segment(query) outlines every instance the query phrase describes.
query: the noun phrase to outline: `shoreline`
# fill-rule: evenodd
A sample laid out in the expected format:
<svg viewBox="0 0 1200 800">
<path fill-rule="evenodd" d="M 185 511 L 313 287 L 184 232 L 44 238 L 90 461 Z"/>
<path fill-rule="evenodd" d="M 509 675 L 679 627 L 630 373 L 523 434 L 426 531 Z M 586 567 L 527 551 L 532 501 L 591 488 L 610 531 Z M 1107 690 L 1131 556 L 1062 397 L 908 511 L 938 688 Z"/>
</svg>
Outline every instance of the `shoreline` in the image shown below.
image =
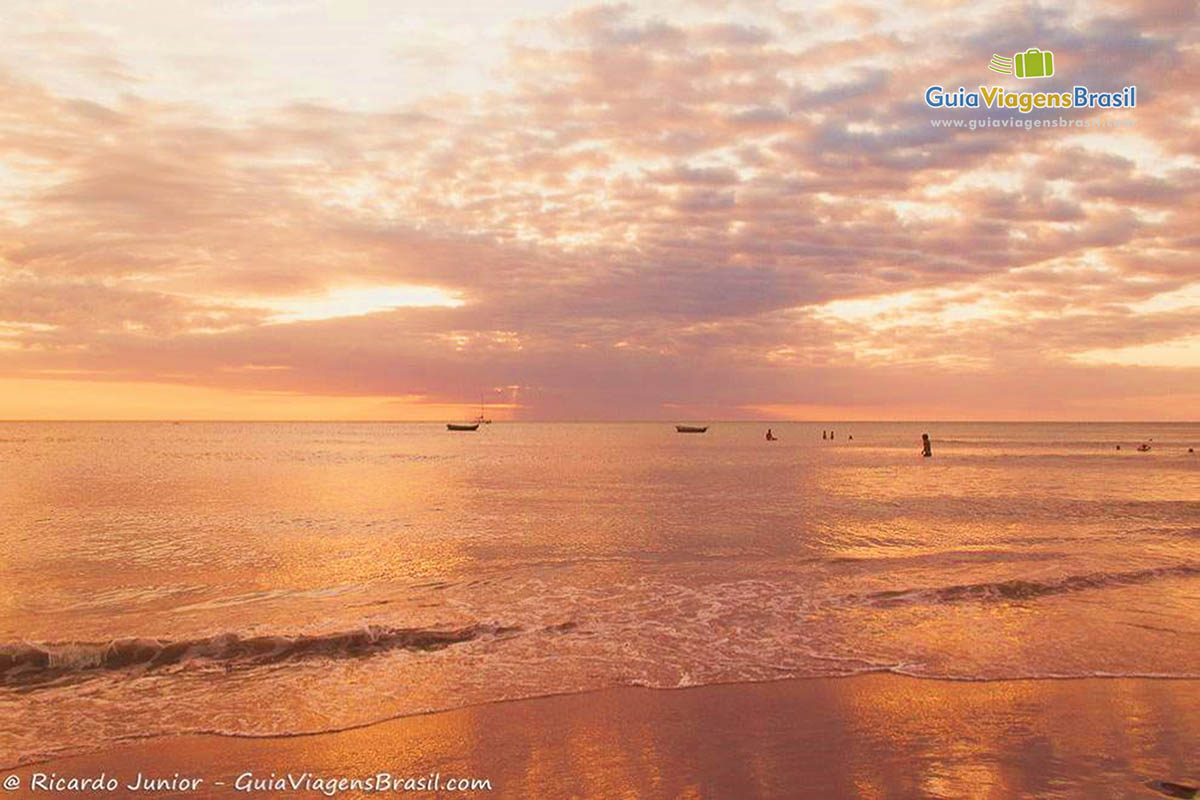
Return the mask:
<svg viewBox="0 0 1200 800">
<path fill-rule="evenodd" d="M 213 734 L 183 734 L 126 741 L 86 754 L 55 757 L 4 772 L 21 782 L 8 796 L 42 796 L 53 791 L 29 791 L 34 775 L 120 780 L 118 787 L 73 796 L 169 796 L 173 797 L 326 796 L 312 781 L 360 779 L 386 771 L 397 780 L 489 779 L 492 791 L 423 793 L 427 796 L 528 797 L 965 797 L 1173 796 L 1148 785 L 1155 780 L 1193 787 L 1200 781 L 1200 728 L 1187 720 L 1200 719 L 1200 693 L 1188 678 L 1065 677 L 970 681 L 871 673 L 859 675 L 661 689 L 623 687 L 497 702 L 386 719 L 343 730 L 260 737 Z M 195 789 L 134 790 L 138 773 L 147 780 L 202 779 Z M 270 781 L 307 775 L 308 788 L 270 786 Z M 235 783 L 248 772 L 255 776 L 239 788 Z M 360 796 L 349 788 L 337 796 Z"/>
<path fill-rule="evenodd" d="M 481 701 L 464 705 L 401 713 L 372 720 L 324 729 L 277 733 L 247 733 L 212 730 L 196 730 L 163 734 L 155 733 L 116 739 L 107 746 L 96 750 L 70 751 L 42 756 L 7 767 L 0 763 L 0 775 L 78 758 L 82 759 L 124 746 L 195 737 L 222 739 L 269 741 L 334 736 L 362 731 L 411 719 L 512 704 L 624 691 L 689 692 L 717 688 L 814 681 L 844 681 L 876 676 L 892 676 L 908 681 L 960 684 L 1097 681 L 1124 680 L 1158 682 L 1200 682 L 1200 675 L 1157 674 L 1153 673 L 1133 674 L 1051 675 L 985 678 L 920 675 L 884 668 L 851 674 L 815 675 L 773 679 L 721 681 L 710 683 L 668 687 L 627 684 Z"/>
</svg>

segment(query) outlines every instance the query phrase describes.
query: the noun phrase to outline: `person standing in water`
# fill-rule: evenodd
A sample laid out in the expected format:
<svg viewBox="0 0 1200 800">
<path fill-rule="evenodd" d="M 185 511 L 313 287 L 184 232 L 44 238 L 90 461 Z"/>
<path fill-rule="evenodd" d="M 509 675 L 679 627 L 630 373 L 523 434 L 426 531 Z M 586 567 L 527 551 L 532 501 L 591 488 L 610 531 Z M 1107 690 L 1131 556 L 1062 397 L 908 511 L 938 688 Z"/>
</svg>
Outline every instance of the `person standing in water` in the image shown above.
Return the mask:
<svg viewBox="0 0 1200 800">
<path fill-rule="evenodd" d="M 931 457 L 932 455 L 930 438 L 927 432 L 922 434 L 923 449 L 922 453 L 923 457 Z"/>
<path fill-rule="evenodd" d="M 776 441 L 776 438 L 769 427 L 766 433 L 766 441 Z"/>
</svg>

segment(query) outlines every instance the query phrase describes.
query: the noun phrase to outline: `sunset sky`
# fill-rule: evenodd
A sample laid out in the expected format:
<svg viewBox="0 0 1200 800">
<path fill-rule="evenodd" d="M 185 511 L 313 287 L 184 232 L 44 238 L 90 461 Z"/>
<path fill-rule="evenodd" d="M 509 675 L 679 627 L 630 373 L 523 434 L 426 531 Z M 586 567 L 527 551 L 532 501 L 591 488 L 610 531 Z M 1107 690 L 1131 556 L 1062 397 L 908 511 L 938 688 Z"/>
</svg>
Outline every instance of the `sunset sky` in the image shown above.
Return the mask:
<svg viewBox="0 0 1200 800">
<path fill-rule="evenodd" d="M 474 415 L 482 392 L 497 419 L 1197 419 L 1200 396 L 1200 27 L 1195 0 L 1053 3 L 787 3 L 709 0 L 603 5 L 542 0 L 406 3 L 282 0 L 0 3 L 0 418 L 444 419 Z M 1021 117 L 1009 111 L 933 111 L 923 100 L 927 85 L 1050 90 L 1139 88 L 1137 109 L 1031 114 L 1133 122 L 1113 129 L 934 129 L 931 118 Z M 1032 47 L 1054 51 L 1057 74 L 1034 85 L 987 71 L 988 59 Z"/>
</svg>

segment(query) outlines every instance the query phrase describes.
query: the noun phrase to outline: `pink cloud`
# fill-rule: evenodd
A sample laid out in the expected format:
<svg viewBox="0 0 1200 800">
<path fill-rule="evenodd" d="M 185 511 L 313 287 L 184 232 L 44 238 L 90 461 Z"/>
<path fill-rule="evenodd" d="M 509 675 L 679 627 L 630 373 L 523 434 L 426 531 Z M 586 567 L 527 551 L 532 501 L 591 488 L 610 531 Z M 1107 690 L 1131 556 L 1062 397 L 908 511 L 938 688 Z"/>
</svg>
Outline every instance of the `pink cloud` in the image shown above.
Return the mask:
<svg viewBox="0 0 1200 800">
<path fill-rule="evenodd" d="M 1073 355 L 1095 349 L 1143 346 L 1187 336 L 1194 310 L 1133 308 L 1153 296 L 1195 286 L 1198 172 L 1186 163 L 1199 135 L 1193 122 L 1168 116 L 1169 98 L 1194 98 L 1200 81 L 1195 50 L 1169 28 L 1140 33 L 1170 10 L 1163 4 L 1130 8 L 1121 22 L 1098 16 L 1073 26 L 1049 11 L 1018 20 L 985 12 L 973 27 L 931 16 L 924 38 L 940 41 L 945 63 L 932 63 L 864 7 L 832 13 L 828 35 L 766 9 L 693 21 L 640 15 L 628 6 L 595 6 L 545 22 L 539 43 L 513 43 L 499 83 L 471 98 L 436 91 L 417 103 L 369 110 L 292 97 L 240 118 L 205 105 L 125 95 L 104 102 L 58 92 L 14 71 L 1 72 L 0 156 L 20 182 L 0 203 L 0 377 L 29 377 L 65 370 L 113 381 L 141 380 L 332 395 L 422 395 L 440 402 L 472 398 L 481 386 L 522 386 L 528 416 L 656 416 L 697 398 L 731 416 L 755 406 L 917 404 L 930 393 L 966 414 L 1000 412 L 1012 386 L 1100 409 L 1195 386 L 1200 367 L 1107 367 L 1077 363 Z M 1148 143 L 1104 149 L 1053 133 L 934 129 L 919 94 L 931 73 L 962 82 L 982 81 L 981 42 L 1047 41 L 1097 83 L 1145 82 L 1151 88 L 1136 133 Z M 408 308 L 282 325 L 270 313 L 271 298 L 308 296 L 344 286 L 429 286 L 462 294 L 459 308 Z M 823 313 L 827 303 L 883 296 L 878 313 L 848 322 Z M 915 292 L 942 292 L 889 315 L 886 297 Z M 997 310 L 954 323 L 954 310 L 983 299 Z M 96 44 L 96 69 L 118 70 L 126 63 Z M 1147 147 L 1178 161 L 1158 166 L 1137 153 Z M 1152 80 L 1167 65 L 1177 77 L 1169 88 Z M 1088 56 L 1108 47 L 1123 57 L 1102 62 Z"/>
</svg>

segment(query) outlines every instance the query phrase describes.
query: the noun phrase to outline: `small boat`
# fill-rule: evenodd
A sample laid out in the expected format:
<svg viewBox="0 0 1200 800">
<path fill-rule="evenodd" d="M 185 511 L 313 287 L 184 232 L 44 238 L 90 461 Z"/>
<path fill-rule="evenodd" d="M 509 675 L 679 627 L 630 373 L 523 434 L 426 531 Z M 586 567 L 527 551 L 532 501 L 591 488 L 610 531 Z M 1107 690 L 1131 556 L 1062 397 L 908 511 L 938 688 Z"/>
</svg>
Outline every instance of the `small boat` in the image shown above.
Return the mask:
<svg viewBox="0 0 1200 800">
<path fill-rule="evenodd" d="M 1147 443 L 1144 443 L 1139 445 L 1136 449 L 1140 452 L 1147 452 L 1151 450 L 1151 446 Z"/>
<path fill-rule="evenodd" d="M 679 433 L 705 433 L 709 426 L 702 426 L 676 425 L 676 431 Z"/>
<path fill-rule="evenodd" d="M 479 426 L 479 422 L 468 424 L 460 424 L 448 423 L 446 427 L 450 431 L 476 431 Z"/>
</svg>

